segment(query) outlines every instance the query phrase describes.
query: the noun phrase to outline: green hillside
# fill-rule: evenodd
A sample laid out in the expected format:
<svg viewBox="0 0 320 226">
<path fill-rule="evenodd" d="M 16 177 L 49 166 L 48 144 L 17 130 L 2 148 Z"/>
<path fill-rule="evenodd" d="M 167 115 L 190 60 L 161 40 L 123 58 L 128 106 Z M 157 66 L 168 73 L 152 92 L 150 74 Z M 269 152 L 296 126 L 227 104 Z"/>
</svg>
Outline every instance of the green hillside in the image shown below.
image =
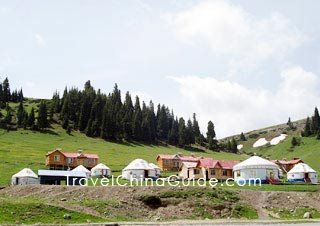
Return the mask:
<svg viewBox="0 0 320 226">
<path fill-rule="evenodd" d="M 100 157 L 99 161 L 109 166 L 115 174 L 119 174 L 122 168 L 124 168 L 128 163 L 136 158 L 142 158 L 148 161 L 155 163 L 157 154 L 162 153 L 175 154 L 179 152 L 185 154 L 189 154 L 193 153 L 200 156 L 209 156 L 218 159 L 243 160 L 248 156 L 221 152 L 203 151 L 205 152 L 194 152 L 170 146 L 161 146 L 147 145 L 136 143 L 131 143 L 123 144 L 108 142 L 99 138 L 92 138 L 88 137 L 84 134 L 77 132 L 73 132 L 69 135 L 58 125 L 53 125 L 53 128 L 46 133 L 35 132 L 35 131 L 19 129 L 18 131 L 8 131 L 0 129 L 0 157 L 2 161 L 0 163 L 0 170 L 1 174 L 0 181 L 0 186 L 8 185 L 13 174 L 26 167 L 28 167 L 35 171 L 45 168 L 45 157 L 46 153 L 56 148 L 60 148 L 64 151 L 69 152 L 75 152 L 80 149 L 88 153 L 96 153 Z"/>
<path fill-rule="evenodd" d="M 319 156 L 320 150 L 320 140 L 317 140 L 316 137 L 301 137 L 300 134 L 302 128 L 305 120 L 301 120 L 294 122 L 297 130 L 290 130 L 286 124 L 284 124 L 253 131 L 245 134 L 247 141 L 239 141 L 238 144 L 242 144 L 245 146 L 240 150 L 243 152 L 250 155 L 256 154 L 261 156 L 279 160 L 285 159 L 289 160 L 295 157 L 297 158 L 301 158 L 304 162 L 308 164 L 317 171 L 320 172 Z M 275 146 L 267 145 L 262 147 L 254 148 L 251 146 L 260 138 L 265 138 L 270 141 L 273 138 L 279 135 L 281 133 L 285 133 L 289 136 L 282 142 Z M 300 145 L 296 146 L 292 146 L 291 141 L 292 137 L 296 137 L 300 141 Z"/>
</svg>

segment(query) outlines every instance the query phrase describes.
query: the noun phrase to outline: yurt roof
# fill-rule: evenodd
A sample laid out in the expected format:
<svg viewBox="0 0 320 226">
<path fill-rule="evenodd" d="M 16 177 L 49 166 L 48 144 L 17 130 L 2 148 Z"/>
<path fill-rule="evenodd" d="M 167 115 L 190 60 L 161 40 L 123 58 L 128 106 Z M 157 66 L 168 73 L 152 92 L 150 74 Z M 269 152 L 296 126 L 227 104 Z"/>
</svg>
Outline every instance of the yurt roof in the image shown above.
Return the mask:
<svg viewBox="0 0 320 226">
<path fill-rule="evenodd" d="M 159 169 L 161 168 L 153 163 L 149 163 L 149 167 L 153 168 L 154 169 Z"/>
<path fill-rule="evenodd" d="M 233 167 L 233 170 L 250 169 L 273 168 L 277 169 L 279 167 L 274 163 L 273 163 L 270 161 L 265 159 L 258 156 L 252 156 L 246 160 L 237 164 Z"/>
<path fill-rule="evenodd" d="M 89 170 L 82 165 L 80 165 L 78 166 L 71 171 L 83 171 L 81 172 L 91 173 Z"/>
<path fill-rule="evenodd" d="M 101 170 L 105 169 L 110 170 L 110 168 L 105 165 L 106 164 L 100 163 L 99 164 L 92 168 L 92 170 L 99 169 L 103 169 Z"/>
<path fill-rule="evenodd" d="M 38 178 L 38 176 L 29 168 L 24 168 L 24 169 L 17 173 L 12 176 L 13 177 L 17 177 L 21 178 L 26 177 Z"/>
<path fill-rule="evenodd" d="M 288 173 L 315 173 L 317 172 L 308 165 L 304 163 L 298 163 L 300 164 L 296 164 Z"/>
<path fill-rule="evenodd" d="M 142 159 L 136 159 L 134 160 L 127 165 L 123 170 L 145 170 L 154 169 L 149 166 L 148 162 Z"/>
</svg>

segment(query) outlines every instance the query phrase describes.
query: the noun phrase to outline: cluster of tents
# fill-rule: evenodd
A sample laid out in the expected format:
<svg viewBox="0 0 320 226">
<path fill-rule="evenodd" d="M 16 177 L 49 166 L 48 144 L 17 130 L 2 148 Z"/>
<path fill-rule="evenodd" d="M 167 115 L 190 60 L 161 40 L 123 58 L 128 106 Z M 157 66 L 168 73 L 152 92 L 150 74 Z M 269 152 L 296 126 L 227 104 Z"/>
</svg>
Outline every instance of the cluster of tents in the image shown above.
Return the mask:
<svg viewBox="0 0 320 226">
<path fill-rule="evenodd" d="M 127 180 L 138 179 L 150 178 L 154 179 L 158 178 L 161 174 L 160 168 L 153 163 L 149 163 L 142 159 L 135 159 L 125 167 L 122 171 L 122 178 Z M 11 184 L 14 185 L 39 184 L 40 183 L 38 175 L 28 168 L 26 168 L 12 176 Z M 102 163 L 100 163 L 94 167 L 90 170 L 82 165 L 79 165 L 70 172 L 81 172 L 85 174 L 87 178 L 94 177 L 111 177 L 111 169 Z M 50 170 L 54 176 L 54 172 L 59 172 L 55 170 Z"/>
<path fill-rule="evenodd" d="M 254 180 L 259 180 L 263 183 L 271 182 L 275 181 L 279 181 L 281 171 L 278 165 L 266 159 L 257 156 L 253 156 L 248 159 L 238 164 L 233 167 L 234 177 L 235 181 L 240 181 L 240 180 L 244 183 L 252 183 L 257 182 Z M 304 163 L 297 163 L 287 174 L 287 182 L 295 182 L 318 183 L 318 179 L 317 172 L 308 165 Z"/>
</svg>

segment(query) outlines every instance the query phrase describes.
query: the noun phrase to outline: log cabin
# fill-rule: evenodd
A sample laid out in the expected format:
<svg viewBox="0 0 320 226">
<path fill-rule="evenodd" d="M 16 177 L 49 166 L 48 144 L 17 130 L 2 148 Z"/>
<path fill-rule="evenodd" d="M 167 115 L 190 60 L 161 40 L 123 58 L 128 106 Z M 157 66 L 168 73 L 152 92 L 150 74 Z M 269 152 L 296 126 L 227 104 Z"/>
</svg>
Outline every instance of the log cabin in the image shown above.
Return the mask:
<svg viewBox="0 0 320 226">
<path fill-rule="evenodd" d="M 211 179 L 212 178 L 218 179 L 220 181 L 224 181 L 229 178 L 233 178 L 233 172 L 232 170 L 233 166 L 239 163 L 238 161 L 220 160 L 215 160 L 211 158 L 205 158 L 201 157 L 196 163 L 192 162 L 183 162 L 180 168 L 179 176 L 183 179 L 198 179 L 203 178 L 207 180 Z"/>
<path fill-rule="evenodd" d="M 61 170 L 73 169 L 80 165 L 82 165 L 89 169 L 90 169 L 97 165 L 99 157 L 95 154 L 91 154 L 83 153 L 83 151 L 79 150 L 78 153 L 71 153 L 63 152 L 59 149 L 56 149 L 46 154 L 46 164 L 47 168 L 52 169 L 63 169 Z"/>
<path fill-rule="evenodd" d="M 182 162 L 197 162 L 200 157 L 197 157 L 193 155 L 189 156 L 187 156 L 180 154 L 171 155 L 165 154 L 159 154 L 156 159 L 157 163 L 161 170 L 175 171 L 179 170 L 182 164 Z"/>
</svg>

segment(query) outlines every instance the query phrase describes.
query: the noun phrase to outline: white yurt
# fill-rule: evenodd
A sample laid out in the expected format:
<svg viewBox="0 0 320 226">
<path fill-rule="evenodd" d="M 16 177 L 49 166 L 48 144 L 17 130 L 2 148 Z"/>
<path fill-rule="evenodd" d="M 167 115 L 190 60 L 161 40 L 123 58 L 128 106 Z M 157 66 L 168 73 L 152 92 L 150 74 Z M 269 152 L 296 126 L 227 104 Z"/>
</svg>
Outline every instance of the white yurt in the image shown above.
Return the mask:
<svg viewBox="0 0 320 226">
<path fill-rule="evenodd" d="M 32 170 L 28 168 L 24 168 L 24 169 L 17 173 L 12 176 L 12 179 L 11 184 L 14 185 L 20 185 L 35 184 L 39 184 L 38 176 Z"/>
<path fill-rule="evenodd" d="M 159 166 L 158 166 L 153 163 L 149 163 L 149 166 L 154 169 L 155 169 L 155 173 L 157 177 L 161 175 L 161 170 Z"/>
<path fill-rule="evenodd" d="M 91 177 L 91 171 L 87 169 L 87 168 L 82 165 L 80 165 L 78 166 L 72 170 L 73 172 L 78 171 L 87 173 L 86 174 L 87 178 Z"/>
<path fill-rule="evenodd" d="M 153 168 L 149 166 L 148 162 L 142 159 L 135 159 L 125 167 L 122 171 L 122 178 L 125 179 L 129 180 L 133 178 L 140 179 L 142 179 L 150 177 L 155 177 L 156 175 L 156 170 Z"/>
<path fill-rule="evenodd" d="M 104 164 L 103 163 L 99 163 L 99 164 L 92 168 L 91 171 L 91 176 L 100 177 L 110 177 L 111 175 L 111 171 L 109 167 L 108 167 Z"/>
<path fill-rule="evenodd" d="M 262 184 L 267 182 L 267 178 L 269 178 L 273 180 L 279 180 L 278 176 L 279 174 L 278 170 L 278 166 L 270 161 L 263 158 L 257 156 L 253 156 L 246 160 L 242 162 L 241 162 L 233 167 L 234 177 L 235 181 L 241 182 L 244 183 L 252 183 L 255 181 L 259 181 L 260 178 Z"/>
<path fill-rule="evenodd" d="M 316 183 L 318 182 L 317 173 L 317 172 L 308 165 L 304 163 L 298 163 L 300 164 L 296 164 L 287 174 L 287 180 L 290 182 L 307 182 Z"/>
</svg>

